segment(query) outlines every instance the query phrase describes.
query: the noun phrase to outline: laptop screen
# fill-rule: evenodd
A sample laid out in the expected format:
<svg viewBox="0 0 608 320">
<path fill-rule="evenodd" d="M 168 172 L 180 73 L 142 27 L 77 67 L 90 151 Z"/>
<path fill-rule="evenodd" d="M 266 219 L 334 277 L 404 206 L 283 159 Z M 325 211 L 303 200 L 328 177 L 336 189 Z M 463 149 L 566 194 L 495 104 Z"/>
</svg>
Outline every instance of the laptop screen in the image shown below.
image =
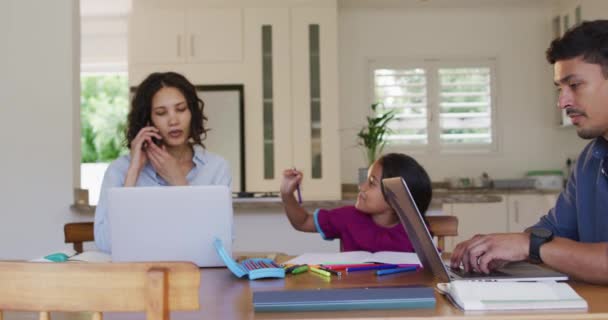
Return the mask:
<svg viewBox="0 0 608 320">
<path fill-rule="evenodd" d="M 429 231 L 418 209 L 406 183 L 401 177 L 383 179 L 382 182 L 384 195 L 389 204 L 395 211 L 406 231 L 410 240 L 414 247 L 418 256 L 426 270 L 430 270 L 439 281 L 444 282 L 449 282 L 449 276 L 446 268 L 433 242 Z"/>
</svg>

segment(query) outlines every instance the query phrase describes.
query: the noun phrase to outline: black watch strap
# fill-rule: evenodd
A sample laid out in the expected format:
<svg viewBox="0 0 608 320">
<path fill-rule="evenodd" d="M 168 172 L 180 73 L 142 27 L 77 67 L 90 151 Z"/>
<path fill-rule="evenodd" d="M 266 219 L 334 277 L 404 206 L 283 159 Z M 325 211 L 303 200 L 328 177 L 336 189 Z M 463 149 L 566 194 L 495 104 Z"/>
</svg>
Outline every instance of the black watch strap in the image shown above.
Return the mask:
<svg viewBox="0 0 608 320">
<path fill-rule="evenodd" d="M 529 228 L 530 233 L 529 256 L 530 260 L 535 263 L 543 263 L 540 255 L 540 247 L 544 244 L 552 240 L 553 238 L 553 234 L 550 230 L 543 228 Z"/>
</svg>

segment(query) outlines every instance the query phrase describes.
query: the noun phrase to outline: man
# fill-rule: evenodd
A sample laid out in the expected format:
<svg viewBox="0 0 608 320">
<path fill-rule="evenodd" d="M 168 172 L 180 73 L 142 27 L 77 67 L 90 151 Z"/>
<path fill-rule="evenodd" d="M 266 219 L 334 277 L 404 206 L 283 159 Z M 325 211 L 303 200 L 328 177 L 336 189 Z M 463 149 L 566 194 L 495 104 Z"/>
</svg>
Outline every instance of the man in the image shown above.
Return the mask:
<svg viewBox="0 0 608 320">
<path fill-rule="evenodd" d="M 457 245 L 451 259 L 452 267 L 457 267 L 462 263 L 466 271 L 474 271 L 487 273 L 509 261 L 518 261 L 528 259 L 534 262 L 542 262 L 551 267 L 575 278 L 594 283 L 608 283 L 608 20 L 599 20 L 585 23 L 568 31 L 560 38 L 553 41 L 546 53 L 548 61 L 554 65 L 554 82 L 559 92 L 558 106 L 566 111 L 581 138 L 592 139 L 579 156 L 575 169 L 569 179 L 566 188 L 560 195 L 554 208 L 535 225 L 520 233 L 478 235 Z"/>
</svg>

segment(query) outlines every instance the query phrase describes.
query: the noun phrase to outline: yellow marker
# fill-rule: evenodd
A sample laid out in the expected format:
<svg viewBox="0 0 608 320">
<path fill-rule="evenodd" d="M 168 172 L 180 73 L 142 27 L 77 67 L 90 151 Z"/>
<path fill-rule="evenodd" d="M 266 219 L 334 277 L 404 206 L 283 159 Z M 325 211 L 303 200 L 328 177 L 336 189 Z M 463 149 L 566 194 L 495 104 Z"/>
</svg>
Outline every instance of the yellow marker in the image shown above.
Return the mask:
<svg viewBox="0 0 608 320">
<path fill-rule="evenodd" d="M 315 273 L 322 275 L 326 277 L 331 277 L 331 273 L 327 271 L 312 267 L 309 267 L 309 270 Z"/>
</svg>

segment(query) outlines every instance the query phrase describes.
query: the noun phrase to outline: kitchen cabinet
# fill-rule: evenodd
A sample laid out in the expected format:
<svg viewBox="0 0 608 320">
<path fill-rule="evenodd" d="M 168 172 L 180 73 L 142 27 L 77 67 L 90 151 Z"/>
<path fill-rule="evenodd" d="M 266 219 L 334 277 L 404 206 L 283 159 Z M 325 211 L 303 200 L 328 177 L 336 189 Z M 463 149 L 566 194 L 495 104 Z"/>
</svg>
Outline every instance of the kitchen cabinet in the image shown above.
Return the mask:
<svg viewBox="0 0 608 320">
<path fill-rule="evenodd" d="M 284 169 L 295 167 L 303 172 L 302 196 L 307 199 L 329 200 L 342 198 L 340 187 L 337 82 L 337 12 L 335 6 L 322 8 L 249 8 L 245 10 L 245 62 L 247 78 L 245 82 L 247 110 L 246 117 L 247 190 L 276 191 L 279 187 Z"/>
<path fill-rule="evenodd" d="M 555 204 L 558 194 L 509 194 L 505 196 L 506 200 L 508 216 L 508 226 L 507 230 L 510 232 L 521 232 L 538 222 L 541 216 L 545 215 Z"/>
<path fill-rule="evenodd" d="M 458 217 L 458 237 L 446 237 L 446 251 L 451 253 L 457 244 L 470 238 L 477 234 L 498 233 L 507 231 L 507 207 L 504 198 L 501 202 L 477 203 L 453 203 L 444 205 L 444 213 Z"/>
<path fill-rule="evenodd" d="M 140 5 L 140 1 L 135 1 L 129 23 L 129 63 L 134 65 L 145 64 L 172 64 L 193 63 L 238 62 L 242 60 L 243 50 L 242 45 L 243 41 L 242 8 L 207 8 L 190 10 L 184 7 L 180 7 L 178 3 L 170 8 L 160 8 L 152 6 Z"/>
<path fill-rule="evenodd" d="M 275 192 L 279 190 L 283 169 L 295 167 L 303 172 L 302 195 L 306 200 L 334 200 L 341 199 L 338 104 L 337 21 L 337 0 L 238 0 L 234 1 L 190 0 L 134 0 L 129 26 L 130 30 L 129 83 L 134 87 L 151 72 L 171 70 L 184 74 L 195 85 L 224 84 L 244 84 L 245 154 L 245 176 L 246 192 Z"/>
<path fill-rule="evenodd" d="M 477 234 L 499 233 L 506 232 L 522 232 L 527 228 L 534 224 L 554 206 L 559 194 L 539 192 L 527 193 L 510 192 L 499 194 L 503 200 L 499 202 L 457 203 L 449 203 L 443 204 L 443 210 L 444 214 L 457 216 L 459 221 L 458 230 L 458 237 L 446 237 L 446 251 L 451 252 L 457 244 L 472 237 Z"/>
</svg>

